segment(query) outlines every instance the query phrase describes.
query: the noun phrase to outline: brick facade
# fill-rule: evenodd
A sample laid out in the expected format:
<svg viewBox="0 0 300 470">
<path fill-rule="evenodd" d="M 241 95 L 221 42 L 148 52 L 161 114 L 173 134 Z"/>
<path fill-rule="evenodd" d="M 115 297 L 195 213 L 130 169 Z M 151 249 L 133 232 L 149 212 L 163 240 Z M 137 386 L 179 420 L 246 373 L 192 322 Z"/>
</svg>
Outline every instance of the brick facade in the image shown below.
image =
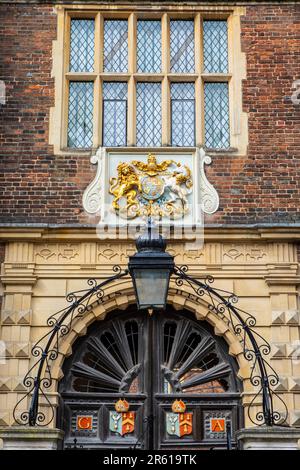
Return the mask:
<svg viewBox="0 0 300 470">
<path fill-rule="evenodd" d="M 5 243 L 0 243 L 0 266 L 1 266 L 5 259 Z M 3 291 L 1 288 L 0 293 L 0 311 L 1 311 L 3 300 Z"/>
<path fill-rule="evenodd" d="M 50 127 L 58 133 L 52 116 L 57 118 L 60 101 L 54 87 L 62 70 L 58 66 L 63 43 L 64 8 L 56 13 L 55 2 L 17 0 L 0 4 L 0 79 L 6 84 L 6 104 L 0 106 L 0 265 L 0 345 L 5 346 L 0 372 L 0 439 L 6 449 L 12 441 L 13 449 L 39 447 L 41 440 L 47 448 L 56 448 L 55 440 L 62 440 L 60 428 L 68 431 L 69 422 L 63 407 L 60 381 L 69 363 L 65 360 L 77 351 L 78 340 L 87 342 L 89 327 L 130 310 L 132 318 L 141 318 L 135 307 L 136 298 L 130 276 L 117 279 L 85 310 L 77 303 L 79 316 L 72 316 L 69 330 L 60 335 L 58 360 L 50 360 L 53 383 L 49 386 L 42 384 L 48 398 L 40 400 L 40 411 L 47 416 L 40 435 L 37 427 L 26 428 L 15 426 L 29 406 L 28 381 L 23 379 L 27 371 L 34 378 L 37 355 L 31 353 L 35 342 L 42 338 L 43 343 L 55 321 L 75 294 L 88 288 L 87 279 L 105 280 L 113 274 L 115 265 L 127 268 L 129 256 L 135 252 L 132 240 L 122 235 L 117 240 L 103 239 L 93 225 L 97 219 L 84 213 L 81 196 L 97 170 L 89 161 L 95 150 L 68 155 L 59 150 L 58 141 L 49 146 Z M 206 168 L 208 178 L 220 195 L 220 208 L 207 219 L 203 246 L 170 237 L 168 248 L 178 266 L 187 266 L 189 275 L 202 280 L 208 273 L 216 279 L 213 287 L 228 295 L 233 304 L 238 296 L 240 309 L 251 314 L 249 323 L 269 364 L 278 376 L 278 384 L 271 370 L 271 384 L 278 396 L 274 402 L 274 410 L 282 413 L 285 402 L 289 414 L 283 424 L 300 428 L 300 365 L 298 347 L 300 343 L 299 278 L 300 244 L 300 220 L 298 214 L 300 190 L 300 105 L 292 103 L 293 82 L 300 79 L 300 3 L 232 2 L 235 6 L 248 4 L 241 19 L 242 53 L 234 63 L 242 65 L 237 83 L 244 74 L 244 53 L 248 77 L 243 82 L 243 111 L 248 114 L 249 142 L 247 155 L 234 151 L 207 153 L 212 156 L 212 164 Z M 220 304 L 212 310 L 211 302 L 187 284 L 182 286 L 172 277 L 168 293 L 168 304 L 184 317 L 192 316 L 222 340 L 235 364 L 239 378 L 244 422 L 238 426 L 252 427 L 247 411 L 252 407 L 254 416 L 261 411 L 260 382 L 255 386 L 257 367 L 245 358 L 241 339 Z M 97 416 L 100 435 L 107 424 L 108 409 L 106 401 Z M 205 421 L 199 413 L 193 420 L 199 429 L 197 435 L 205 435 Z M 243 10 L 237 6 L 229 35 L 231 39 Z M 140 423 L 136 428 L 141 437 L 143 415 L 136 411 Z M 231 128 L 246 128 L 245 113 L 239 123 Z M 270 355 L 267 347 L 261 347 L 265 337 L 270 346 Z M 182 440 L 182 450 L 193 442 Z M 54 420 L 51 417 L 50 401 L 54 407 Z M 83 399 L 79 406 L 87 412 Z M 121 446 L 132 445 L 124 439 Z M 248 358 L 252 354 L 246 343 Z M 55 68 L 54 74 L 52 60 L 53 49 Z M 60 423 L 60 415 L 64 417 L 65 424 Z M 148 414 L 150 407 L 142 404 Z M 219 438 L 214 444 L 223 445 Z"/>
<path fill-rule="evenodd" d="M 300 191 L 300 106 L 292 103 L 291 98 L 293 81 L 300 78 L 299 50 L 300 4 L 253 5 L 247 5 L 246 14 L 242 19 L 242 49 L 246 53 L 247 77 L 243 84 L 243 107 L 249 117 L 249 142 L 248 153 L 243 157 L 237 157 L 230 153 L 219 153 L 213 157 L 213 164 L 207 171 L 210 181 L 214 184 L 220 195 L 220 209 L 212 216 L 207 218 L 207 223 L 243 224 L 254 223 L 297 223 Z M 89 155 L 54 155 L 52 147 L 48 145 L 49 121 L 49 108 L 54 105 L 54 82 L 51 77 L 52 57 L 52 42 L 56 37 L 56 16 L 53 5 L 41 4 L 2 4 L 0 8 L 1 48 L 1 80 L 5 80 L 7 99 L 6 104 L 1 106 L 0 122 L 1 132 L 1 223 L 57 223 L 61 224 L 90 223 L 91 219 L 84 214 L 81 201 L 82 192 L 93 177 L 95 169 L 89 164 Z"/>
</svg>

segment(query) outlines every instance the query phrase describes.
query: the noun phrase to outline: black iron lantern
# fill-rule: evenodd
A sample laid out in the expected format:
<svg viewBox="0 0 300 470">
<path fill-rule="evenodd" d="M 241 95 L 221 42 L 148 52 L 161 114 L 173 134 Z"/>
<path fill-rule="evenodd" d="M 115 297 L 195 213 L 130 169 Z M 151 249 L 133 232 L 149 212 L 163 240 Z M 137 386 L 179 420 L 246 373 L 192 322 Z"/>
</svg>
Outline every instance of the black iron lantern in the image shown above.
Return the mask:
<svg viewBox="0 0 300 470">
<path fill-rule="evenodd" d="M 174 258 L 166 251 L 166 241 L 159 233 L 158 229 L 149 220 L 145 233 L 138 237 L 136 243 L 137 253 L 130 257 L 128 265 L 129 270 L 134 286 L 138 309 L 165 309 L 167 299 L 170 277 L 174 269 Z"/>
</svg>

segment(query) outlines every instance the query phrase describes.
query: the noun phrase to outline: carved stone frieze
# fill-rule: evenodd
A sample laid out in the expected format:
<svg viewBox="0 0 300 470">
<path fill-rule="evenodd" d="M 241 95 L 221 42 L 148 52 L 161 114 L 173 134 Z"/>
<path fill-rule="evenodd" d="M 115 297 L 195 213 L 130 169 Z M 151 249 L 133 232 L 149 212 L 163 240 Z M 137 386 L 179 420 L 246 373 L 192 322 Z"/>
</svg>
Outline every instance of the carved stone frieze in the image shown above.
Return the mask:
<svg viewBox="0 0 300 470">
<path fill-rule="evenodd" d="M 97 247 L 97 262 L 100 263 L 116 263 L 120 262 L 121 253 L 120 252 L 120 246 L 115 244 L 98 244 Z"/>
<path fill-rule="evenodd" d="M 80 249 L 81 247 L 79 243 L 74 244 L 70 243 L 56 244 L 51 243 L 47 244 L 37 244 L 35 247 L 35 259 L 37 263 L 41 264 L 62 263 L 72 263 L 79 259 L 80 255 Z"/>
<path fill-rule="evenodd" d="M 202 261 L 203 263 L 205 257 L 204 252 L 203 250 L 188 250 L 183 252 L 183 261 L 187 263 L 190 261 L 195 261 L 199 262 Z"/>
<path fill-rule="evenodd" d="M 230 244 L 223 244 L 223 255 L 222 255 L 224 263 L 231 263 L 236 264 L 240 263 L 242 264 L 246 262 L 255 264 L 264 262 L 268 257 L 268 244 L 261 244 L 240 244 L 232 243 Z"/>
</svg>

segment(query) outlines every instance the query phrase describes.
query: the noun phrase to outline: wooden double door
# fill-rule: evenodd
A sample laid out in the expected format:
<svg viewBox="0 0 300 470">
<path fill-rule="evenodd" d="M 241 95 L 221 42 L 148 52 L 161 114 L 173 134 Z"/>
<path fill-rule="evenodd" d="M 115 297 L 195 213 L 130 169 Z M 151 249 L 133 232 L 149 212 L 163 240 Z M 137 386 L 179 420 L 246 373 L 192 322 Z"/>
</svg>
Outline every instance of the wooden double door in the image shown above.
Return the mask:
<svg viewBox="0 0 300 470">
<path fill-rule="evenodd" d="M 219 338 L 215 337 L 209 325 L 195 320 L 187 311 L 176 312 L 169 308 L 166 312 L 155 312 L 152 316 L 132 310 L 125 312 L 116 312 L 104 321 L 98 322 L 73 347 L 74 354 L 66 361 L 64 368 L 64 378 L 60 384 L 61 402 L 57 425 L 65 431 L 64 448 L 73 447 L 75 441 L 77 446 L 89 449 L 112 448 L 171 449 L 208 449 L 226 446 L 226 426 L 230 425 L 232 436 L 242 423 L 239 386 L 235 364 L 228 354 L 227 345 Z M 183 415 L 174 413 L 172 406 L 176 399 L 180 404 Z"/>
</svg>

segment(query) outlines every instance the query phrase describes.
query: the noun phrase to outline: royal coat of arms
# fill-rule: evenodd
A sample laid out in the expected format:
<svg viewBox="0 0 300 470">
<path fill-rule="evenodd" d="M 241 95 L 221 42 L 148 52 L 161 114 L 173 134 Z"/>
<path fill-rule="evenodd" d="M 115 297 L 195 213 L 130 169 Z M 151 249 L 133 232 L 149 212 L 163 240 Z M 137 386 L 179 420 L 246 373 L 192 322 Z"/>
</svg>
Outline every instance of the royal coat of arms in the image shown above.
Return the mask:
<svg viewBox="0 0 300 470">
<path fill-rule="evenodd" d="M 120 217 L 131 219 L 137 217 L 149 216 L 161 218 L 161 217 L 180 218 L 189 212 L 188 196 L 192 191 L 193 182 L 191 172 L 188 166 L 172 160 L 168 160 L 158 163 L 155 155 L 149 153 L 147 163 L 140 161 L 122 162 L 118 164 L 117 169 L 118 176 L 110 178 L 110 186 L 109 191 L 113 198 L 112 206 L 115 211 Z"/>
</svg>

